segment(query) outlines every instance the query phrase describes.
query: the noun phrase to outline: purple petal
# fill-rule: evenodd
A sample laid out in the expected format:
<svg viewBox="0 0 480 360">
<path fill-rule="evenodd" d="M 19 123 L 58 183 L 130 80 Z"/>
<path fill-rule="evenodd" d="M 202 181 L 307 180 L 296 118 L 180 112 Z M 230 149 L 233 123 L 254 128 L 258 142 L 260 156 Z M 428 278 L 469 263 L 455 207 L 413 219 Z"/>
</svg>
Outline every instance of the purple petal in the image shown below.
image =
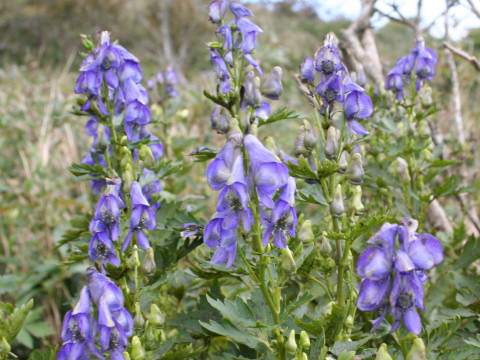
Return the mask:
<svg viewBox="0 0 480 360">
<path fill-rule="evenodd" d="M 420 239 L 418 239 L 411 242 L 408 249 L 408 255 L 414 264 L 416 268 L 420 269 L 427 270 L 431 269 L 434 265 L 434 258 L 427 248 Z"/>
<path fill-rule="evenodd" d="M 404 316 L 404 322 L 407 329 L 407 330 L 416 335 L 420 334 L 422 326 L 421 320 L 419 315 L 416 309 L 413 306 L 411 307 L 405 311 Z"/>
<path fill-rule="evenodd" d="M 419 240 L 421 240 L 433 257 L 435 265 L 439 265 L 443 260 L 443 247 L 438 239 L 433 236 L 429 234 L 425 233 L 426 234 L 420 234 L 418 237 Z"/>
</svg>

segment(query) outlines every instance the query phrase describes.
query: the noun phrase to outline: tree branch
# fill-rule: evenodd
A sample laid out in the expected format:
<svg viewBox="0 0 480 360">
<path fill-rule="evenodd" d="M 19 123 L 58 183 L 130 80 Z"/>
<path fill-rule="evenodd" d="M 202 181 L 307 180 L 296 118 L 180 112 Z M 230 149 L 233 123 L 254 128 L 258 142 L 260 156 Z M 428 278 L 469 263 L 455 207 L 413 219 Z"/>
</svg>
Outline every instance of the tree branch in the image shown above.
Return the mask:
<svg viewBox="0 0 480 360">
<path fill-rule="evenodd" d="M 480 62 L 476 57 L 469 54 L 463 50 L 453 46 L 453 45 L 448 42 L 444 41 L 446 42 L 443 42 L 443 46 L 449 50 L 454 54 L 466 60 L 473 65 L 476 70 L 480 72 Z"/>
</svg>

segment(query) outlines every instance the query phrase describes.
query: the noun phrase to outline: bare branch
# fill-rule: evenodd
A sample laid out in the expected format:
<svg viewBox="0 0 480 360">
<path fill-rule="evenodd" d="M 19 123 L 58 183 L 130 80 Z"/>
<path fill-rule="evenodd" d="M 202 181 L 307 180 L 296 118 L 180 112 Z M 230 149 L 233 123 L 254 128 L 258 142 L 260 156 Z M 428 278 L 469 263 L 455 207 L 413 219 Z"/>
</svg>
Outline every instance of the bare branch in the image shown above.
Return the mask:
<svg viewBox="0 0 480 360">
<path fill-rule="evenodd" d="M 443 46 L 448 49 L 454 54 L 466 60 L 472 64 L 477 71 L 480 71 L 480 62 L 476 57 L 469 54 L 463 50 L 458 48 L 454 46 L 448 42 L 443 42 Z"/>
<path fill-rule="evenodd" d="M 480 18 L 480 10 L 477 9 L 474 5 L 472 1 L 473 0 L 467 0 L 467 1 L 469 4 L 473 13 L 478 17 Z"/>
</svg>

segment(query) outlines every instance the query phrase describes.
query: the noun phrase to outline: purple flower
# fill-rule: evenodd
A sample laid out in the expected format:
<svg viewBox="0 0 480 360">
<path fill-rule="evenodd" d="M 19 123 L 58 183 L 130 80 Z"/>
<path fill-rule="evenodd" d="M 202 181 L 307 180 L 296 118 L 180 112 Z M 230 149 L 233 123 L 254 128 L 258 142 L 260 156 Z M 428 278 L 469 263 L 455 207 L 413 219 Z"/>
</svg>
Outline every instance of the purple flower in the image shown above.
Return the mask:
<svg viewBox="0 0 480 360">
<path fill-rule="evenodd" d="M 207 168 L 206 174 L 208 183 L 213 190 L 222 190 L 231 180 L 234 164 L 238 157 L 241 161 L 240 149 L 242 138 L 242 133 L 234 133 L 229 138 L 225 146 L 217 155 L 213 161 Z"/>
<path fill-rule="evenodd" d="M 273 233 L 274 241 L 274 245 L 282 249 L 287 248 L 287 239 L 285 233 L 287 231 L 291 237 L 295 236 L 295 228 L 297 224 L 297 217 L 294 205 L 294 198 L 296 189 L 296 185 L 295 181 L 292 177 L 288 177 L 286 185 L 282 188 L 282 192 L 277 200 L 269 218 L 264 216 L 261 220 L 266 228 L 263 238 L 263 246 L 267 246 L 269 240 Z"/>
<path fill-rule="evenodd" d="M 271 108 L 270 103 L 266 102 L 262 102 L 260 106 L 261 107 L 256 108 L 254 114 L 255 112 L 255 116 L 264 120 L 267 120 L 270 115 L 271 111 Z"/>
<path fill-rule="evenodd" d="M 143 230 L 154 230 L 156 227 L 156 217 L 155 213 L 144 196 L 139 183 L 135 181 L 132 183 L 131 190 L 131 206 L 132 208 L 130 222 L 130 229 L 125 239 L 122 247 L 122 251 L 125 252 L 128 247 L 133 236 L 135 234 L 139 245 L 146 249 L 150 247 L 147 237 Z"/>
<path fill-rule="evenodd" d="M 284 186 L 288 180 L 288 168 L 281 162 L 279 158 L 266 148 L 254 135 L 249 134 L 244 137 L 244 145 L 248 153 L 250 161 L 250 166 L 248 174 L 248 182 L 251 189 L 255 187 L 262 206 L 269 208 L 273 208 L 274 204 L 272 198 L 276 191 Z"/>
<path fill-rule="evenodd" d="M 245 17 L 241 17 L 236 20 L 236 24 L 241 33 L 242 41 L 240 47 L 245 55 L 250 54 L 255 48 L 256 37 L 258 33 L 263 33 L 262 29 Z"/>
<path fill-rule="evenodd" d="M 220 23 L 229 7 L 230 0 L 214 0 L 208 7 L 208 15 L 210 19 L 213 23 L 220 24 Z"/>
<path fill-rule="evenodd" d="M 242 5 L 238 3 L 233 3 L 230 5 L 230 9 L 233 14 L 234 15 L 236 20 L 244 16 L 253 17 L 253 15 L 249 9 Z"/>
<path fill-rule="evenodd" d="M 91 359 L 90 353 L 99 359 L 105 359 L 96 347 L 93 339 L 95 335 L 97 325 L 91 313 L 89 288 L 86 285 L 81 292 L 79 300 L 74 309 L 70 311 L 65 315 L 61 335 L 64 342 L 63 346 L 58 355 L 58 360 L 79 359 Z"/>
<path fill-rule="evenodd" d="M 347 121 L 348 126 L 351 131 L 357 134 L 368 134 L 368 131 L 361 125 L 355 120 L 367 118 L 371 116 L 373 112 L 373 104 L 371 98 L 367 95 L 362 92 L 358 91 L 351 91 L 347 96 L 345 100 L 344 107 L 345 114 Z"/>
<path fill-rule="evenodd" d="M 424 295 L 423 285 L 428 279 L 425 271 L 443 262 L 443 248 L 438 240 L 429 234 L 418 235 L 416 231 L 418 222 L 410 218 L 402 219 L 402 225 L 396 225 L 387 223 L 383 225 L 381 230 L 368 241 L 378 246 L 368 248 L 359 256 L 357 264 L 357 274 L 363 279 L 357 303 L 358 308 L 365 311 L 379 310 L 383 313 L 373 323 L 372 331 L 378 327 L 384 318 L 388 307 L 390 307 L 390 314 L 396 317 L 391 331 L 395 331 L 403 320 L 408 331 L 418 335 L 421 330 L 421 320 L 415 307 L 424 309 L 423 299 Z M 395 240 L 398 234 L 399 248 L 395 249 Z"/>
<path fill-rule="evenodd" d="M 342 65 L 338 55 L 337 49 L 333 45 L 329 45 L 320 48 L 315 55 L 315 69 L 320 72 L 321 72 L 327 77 L 329 77 L 336 72 L 342 69 Z"/>
<path fill-rule="evenodd" d="M 283 90 L 281 79 L 282 73 L 282 68 L 278 66 L 275 66 L 268 75 L 267 78 L 261 87 L 262 94 L 266 97 L 273 100 L 278 100 Z"/>
<path fill-rule="evenodd" d="M 304 61 L 300 66 L 300 69 L 303 79 L 308 80 L 306 81 L 312 84 L 313 84 L 314 79 L 315 75 L 314 61 L 309 57 L 307 56 Z"/>
<path fill-rule="evenodd" d="M 94 267 L 89 267 L 87 271 L 90 293 L 93 303 L 97 306 L 98 310 L 99 341 L 103 352 L 108 350 L 112 356 L 121 354 L 128 344 L 128 337 L 132 335 L 133 323 L 133 319 L 129 312 L 124 307 L 124 297 L 121 289 L 104 275 L 97 272 Z"/>
<path fill-rule="evenodd" d="M 315 93 L 319 93 L 322 98 L 326 103 L 326 104 L 331 105 L 335 102 L 344 102 L 344 91 L 341 77 L 338 75 L 334 75 L 327 78 L 323 76 L 321 81 L 315 90 Z"/>
<path fill-rule="evenodd" d="M 236 236 L 235 231 L 229 229 L 225 229 L 223 225 L 224 218 L 217 212 L 212 218 L 205 228 L 203 238 L 206 245 L 211 248 L 217 248 L 211 260 L 212 264 L 217 264 L 227 262 L 226 266 L 231 267 L 235 259 L 237 249 Z"/>
</svg>

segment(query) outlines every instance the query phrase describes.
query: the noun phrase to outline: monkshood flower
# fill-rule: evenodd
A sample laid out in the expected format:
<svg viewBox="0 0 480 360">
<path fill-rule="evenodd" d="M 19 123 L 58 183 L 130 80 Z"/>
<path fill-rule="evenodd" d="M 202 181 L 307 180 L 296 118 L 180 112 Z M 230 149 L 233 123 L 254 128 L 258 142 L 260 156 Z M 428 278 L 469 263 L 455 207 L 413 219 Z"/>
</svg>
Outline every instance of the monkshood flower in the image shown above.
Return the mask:
<svg viewBox="0 0 480 360">
<path fill-rule="evenodd" d="M 373 322 L 372 332 L 378 327 L 386 315 L 388 307 L 390 309 L 389 313 L 395 317 L 391 331 L 395 331 L 403 320 L 408 331 L 418 335 L 421 330 L 421 320 L 416 308 L 424 309 L 423 299 L 424 295 L 423 284 L 428 278 L 425 272 L 443 261 L 443 247 L 437 239 L 429 234 L 416 234 L 418 222 L 410 218 L 405 218 L 400 225 L 385 223 L 379 232 L 368 241 L 377 245 L 365 250 L 360 256 L 357 263 L 357 274 L 363 279 L 358 299 L 357 306 L 364 311 L 380 310 L 382 315 Z M 398 237 L 398 245 L 396 248 L 396 241 Z"/>
<path fill-rule="evenodd" d="M 147 200 L 149 204 L 152 204 L 151 207 L 155 212 L 161 205 L 159 201 L 155 202 L 153 198 L 155 194 L 160 194 L 163 189 L 163 183 L 159 180 L 154 181 L 150 181 L 144 185 L 142 189 L 142 193 Z M 144 168 L 143 173 L 143 177 L 147 179 L 151 176 L 155 176 L 154 172 Z"/>
<path fill-rule="evenodd" d="M 58 360 L 80 359 L 91 359 L 91 354 L 100 359 L 105 359 L 95 345 L 94 340 L 96 334 L 97 326 L 96 322 L 91 313 L 90 295 L 88 287 L 84 286 L 81 292 L 79 300 L 74 309 L 66 313 L 63 324 L 61 337 L 64 342 L 62 347 L 58 355 Z"/>
<path fill-rule="evenodd" d="M 139 245 L 146 249 L 150 247 L 149 242 L 144 230 L 154 230 L 156 227 L 156 215 L 143 194 L 140 184 L 136 181 L 134 181 L 131 186 L 131 208 L 130 229 L 126 237 L 122 246 L 122 251 L 125 252 L 129 245 L 135 233 L 136 238 Z"/>
<path fill-rule="evenodd" d="M 128 337 L 132 335 L 133 331 L 133 319 L 130 313 L 124 307 L 124 297 L 121 289 L 104 275 L 96 271 L 92 266 L 87 269 L 88 284 L 92 301 L 98 309 L 99 342 L 103 352 L 108 351 L 110 352 L 111 359 L 124 359 L 123 352 L 128 344 Z"/>
<path fill-rule="evenodd" d="M 344 64 L 340 61 L 338 52 L 336 48 L 333 44 L 331 38 L 327 36 L 325 40 L 325 46 L 318 49 L 313 60 L 309 57 L 306 57 L 300 68 L 301 75 L 300 79 L 309 86 L 315 87 L 313 93 L 319 95 L 322 101 L 322 112 L 328 109 L 329 113 L 333 110 L 336 103 L 343 103 L 345 116 L 349 130 L 354 133 L 364 135 L 369 133 L 357 120 L 367 118 L 371 116 L 373 112 L 373 105 L 369 96 L 364 93 L 364 89 L 350 78 L 348 70 Z M 321 74 L 319 83 L 315 86 L 314 82 L 316 71 Z"/>
<path fill-rule="evenodd" d="M 208 15 L 210 19 L 213 23 L 220 24 L 228 9 L 229 8 L 230 0 L 214 0 L 208 7 Z"/>
<path fill-rule="evenodd" d="M 282 249 L 286 249 L 287 245 L 287 239 L 285 233 L 287 231 L 291 237 L 295 236 L 295 228 L 297 224 L 297 216 L 295 208 L 295 197 L 296 185 L 295 181 L 292 177 L 288 177 L 287 183 L 283 187 L 279 197 L 276 201 L 273 209 L 271 212 L 270 217 L 262 217 L 262 222 L 266 229 L 263 238 L 263 246 L 267 246 L 268 242 L 272 235 L 274 239 L 274 245 Z"/>
<path fill-rule="evenodd" d="M 286 185 L 289 178 L 288 169 L 275 154 L 270 151 L 252 134 L 247 134 L 244 139 L 244 145 L 248 153 L 250 162 L 250 166 L 247 177 L 250 190 L 255 187 L 261 204 L 264 207 L 271 209 L 275 206 L 272 198 L 276 191 Z"/>
<path fill-rule="evenodd" d="M 82 160 L 82 164 L 87 164 L 93 166 L 97 164 L 101 165 L 103 167 L 107 167 L 107 163 L 106 162 L 103 154 L 98 153 L 94 152 L 90 152 L 86 154 Z M 95 195 L 99 194 L 106 185 L 106 180 L 104 179 L 92 179 L 90 181 L 92 189 Z M 95 156 L 95 161 L 94 159 Z"/>
<path fill-rule="evenodd" d="M 368 134 L 368 132 L 363 126 L 358 123 L 357 119 L 362 119 L 369 118 L 373 113 L 373 104 L 371 98 L 367 95 L 360 91 L 354 90 L 349 93 L 346 97 L 344 104 L 345 115 L 349 129 L 353 132 L 357 134 Z"/>
<path fill-rule="evenodd" d="M 395 65 L 389 73 L 387 79 L 385 86 L 386 90 L 392 90 L 397 96 L 398 102 L 402 97 L 405 84 L 408 84 L 412 71 L 415 71 L 416 77 L 416 92 L 423 86 L 425 80 L 433 81 L 433 77 L 435 74 L 435 66 L 437 62 L 437 56 L 434 50 L 426 47 L 425 48 L 424 39 L 420 37 L 417 39 L 417 43 L 408 56 L 402 57 L 397 61 Z"/>
<path fill-rule="evenodd" d="M 210 263 L 214 264 L 218 264 L 226 262 L 226 267 L 231 267 L 235 259 L 237 248 L 237 243 L 236 241 L 237 237 L 234 230 L 230 229 L 226 229 L 223 225 L 224 217 L 223 219 L 222 214 L 216 213 L 205 227 L 203 236 L 204 242 L 208 247 L 216 249 Z"/>
</svg>

